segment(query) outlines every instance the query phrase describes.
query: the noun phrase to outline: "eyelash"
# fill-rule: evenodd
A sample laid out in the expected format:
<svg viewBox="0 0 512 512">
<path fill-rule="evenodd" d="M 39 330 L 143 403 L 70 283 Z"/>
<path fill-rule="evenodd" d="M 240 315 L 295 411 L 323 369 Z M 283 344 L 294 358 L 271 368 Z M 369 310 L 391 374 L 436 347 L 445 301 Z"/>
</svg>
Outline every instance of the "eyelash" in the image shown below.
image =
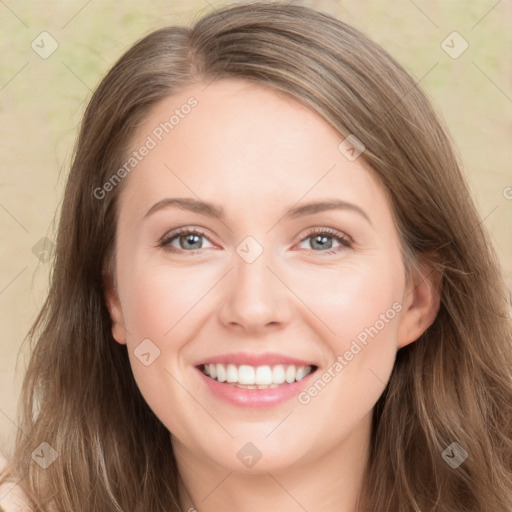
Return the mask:
<svg viewBox="0 0 512 512">
<path fill-rule="evenodd" d="M 311 249 L 310 251 L 322 253 L 328 255 L 336 254 L 348 248 L 352 247 L 352 242 L 351 238 L 328 228 L 320 229 L 314 228 L 308 232 L 300 241 L 301 243 L 314 235 L 326 235 L 330 238 L 334 238 L 336 241 L 340 242 L 341 246 L 335 249 L 328 251 L 316 251 Z M 201 249 L 187 251 L 173 247 L 170 244 L 173 240 L 182 235 L 198 235 L 208 239 L 205 233 L 197 229 L 179 228 L 179 229 L 163 237 L 158 246 L 174 253 L 190 253 L 195 254 Z"/>
</svg>

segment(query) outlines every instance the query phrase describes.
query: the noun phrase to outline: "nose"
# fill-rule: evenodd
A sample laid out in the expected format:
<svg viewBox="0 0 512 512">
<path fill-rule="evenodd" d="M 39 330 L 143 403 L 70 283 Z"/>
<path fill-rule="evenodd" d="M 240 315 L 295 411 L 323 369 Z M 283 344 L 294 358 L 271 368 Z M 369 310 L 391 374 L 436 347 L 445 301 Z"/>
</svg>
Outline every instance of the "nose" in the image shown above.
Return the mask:
<svg viewBox="0 0 512 512">
<path fill-rule="evenodd" d="M 262 254 L 254 261 L 248 262 L 242 257 L 235 253 L 233 257 L 233 271 L 228 275 L 220 298 L 221 302 L 218 310 L 219 320 L 227 327 L 253 333 L 284 327 L 290 321 L 293 295 L 286 285 L 285 280 L 276 269 L 275 261 L 269 249 L 264 249 Z"/>
</svg>

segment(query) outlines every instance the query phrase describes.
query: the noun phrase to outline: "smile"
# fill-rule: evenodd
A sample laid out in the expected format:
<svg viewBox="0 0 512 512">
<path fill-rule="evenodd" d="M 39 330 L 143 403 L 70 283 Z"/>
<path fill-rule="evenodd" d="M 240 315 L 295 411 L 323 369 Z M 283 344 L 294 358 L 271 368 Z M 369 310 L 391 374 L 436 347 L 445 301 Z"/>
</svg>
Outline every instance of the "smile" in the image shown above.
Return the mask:
<svg viewBox="0 0 512 512">
<path fill-rule="evenodd" d="M 288 365 L 278 364 L 273 366 L 265 365 L 255 367 L 248 365 L 240 365 L 216 363 L 218 364 L 206 364 L 201 366 L 201 369 L 204 374 L 217 382 L 231 384 L 237 387 L 249 389 L 263 389 L 274 388 L 284 384 L 291 384 L 301 380 L 315 370 L 317 366 L 307 365 Z"/>
</svg>

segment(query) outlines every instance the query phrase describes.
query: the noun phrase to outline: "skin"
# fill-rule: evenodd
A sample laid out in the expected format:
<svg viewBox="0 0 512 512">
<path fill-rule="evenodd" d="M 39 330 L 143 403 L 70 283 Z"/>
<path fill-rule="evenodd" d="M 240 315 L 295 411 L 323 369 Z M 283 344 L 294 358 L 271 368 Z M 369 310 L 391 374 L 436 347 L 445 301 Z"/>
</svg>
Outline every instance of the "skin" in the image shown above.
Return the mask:
<svg viewBox="0 0 512 512">
<path fill-rule="evenodd" d="M 170 431 L 183 484 L 182 510 L 195 506 L 198 511 L 321 511 L 353 512 L 369 447 L 371 414 L 390 377 L 397 350 L 417 339 L 436 317 L 440 300 L 432 279 L 417 273 L 406 279 L 399 238 L 386 193 L 362 157 L 350 162 L 337 148 L 344 138 L 309 108 L 270 89 L 234 79 L 222 79 L 207 86 L 198 84 L 158 103 L 135 136 L 133 148 L 139 147 L 156 126 L 194 95 L 199 104 L 132 171 L 120 196 L 114 281 L 106 293 L 116 342 L 127 345 L 134 377 L 148 405 Z M 240 408 L 224 402 L 208 391 L 194 367 L 203 358 L 234 352 L 275 352 L 315 362 L 318 375 L 327 370 L 364 328 L 372 325 L 396 302 L 403 308 L 306 406 L 294 399 L 268 409 Z M 224 206 L 224 221 L 174 207 L 163 208 L 144 218 L 154 204 L 167 197 L 197 198 Z M 370 221 L 351 209 L 330 210 L 292 219 L 284 217 L 285 211 L 298 204 L 326 198 L 345 200 L 363 209 Z M 162 237 L 179 227 L 203 230 L 202 246 L 188 246 L 186 237 L 175 237 L 171 244 L 181 255 L 158 245 Z M 353 240 L 349 248 L 334 238 L 327 239 L 328 248 L 319 247 L 309 228 L 330 229 Z M 235 250 L 250 235 L 264 250 L 252 264 L 245 261 Z M 133 354 L 136 347 L 147 337 L 161 352 L 147 367 Z M 263 456 L 251 469 L 240 462 L 236 453 L 248 442 L 252 442 Z"/>
</svg>

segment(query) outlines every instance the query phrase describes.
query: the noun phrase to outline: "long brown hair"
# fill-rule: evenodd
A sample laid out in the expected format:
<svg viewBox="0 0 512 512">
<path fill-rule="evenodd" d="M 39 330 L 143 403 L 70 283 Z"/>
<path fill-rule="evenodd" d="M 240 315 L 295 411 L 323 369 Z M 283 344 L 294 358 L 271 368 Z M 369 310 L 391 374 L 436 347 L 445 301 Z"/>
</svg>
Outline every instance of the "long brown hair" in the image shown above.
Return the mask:
<svg viewBox="0 0 512 512">
<path fill-rule="evenodd" d="M 389 195 L 408 270 L 422 260 L 442 276 L 441 306 L 435 321 L 417 341 L 399 350 L 389 383 L 374 409 L 370 457 L 357 510 L 369 512 L 503 512 L 512 508 L 512 334 L 508 295 L 494 250 L 473 202 L 448 137 L 424 94 L 399 64 L 380 47 L 358 31 L 328 15 L 303 6 L 286 3 L 244 3 L 213 12 L 189 27 L 168 27 L 153 32 L 129 49 L 101 81 L 85 112 L 64 197 L 48 298 L 28 336 L 33 345 L 21 395 L 16 445 L 2 478 L 13 478 L 33 501 L 34 510 L 47 510 L 50 503 L 58 511 L 179 511 L 178 474 L 168 431 L 147 405 L 133 379 L 126 348 L 112 339 L 110 317 L 104 299 L 104 281 L 111 275 L 116 227 L 116 207 L 123 182 L 100 199 L 92 192 L 108 181 L 124 161 L 134 133 L 154 104 L 191 84 L 229 77 L 245 79 L 291 95 L 316 111 L 344 137 L 354 133 L 366 148 L 363 155 Z M 45 470 L 31 459 L 31 453 L 44 441 L 58 453 L 58 460 Z M 454 441 L 467 452 L 467 458 L 456 468 L 446 462 L 445 449 L 454 450 Z"/>
</svg>

